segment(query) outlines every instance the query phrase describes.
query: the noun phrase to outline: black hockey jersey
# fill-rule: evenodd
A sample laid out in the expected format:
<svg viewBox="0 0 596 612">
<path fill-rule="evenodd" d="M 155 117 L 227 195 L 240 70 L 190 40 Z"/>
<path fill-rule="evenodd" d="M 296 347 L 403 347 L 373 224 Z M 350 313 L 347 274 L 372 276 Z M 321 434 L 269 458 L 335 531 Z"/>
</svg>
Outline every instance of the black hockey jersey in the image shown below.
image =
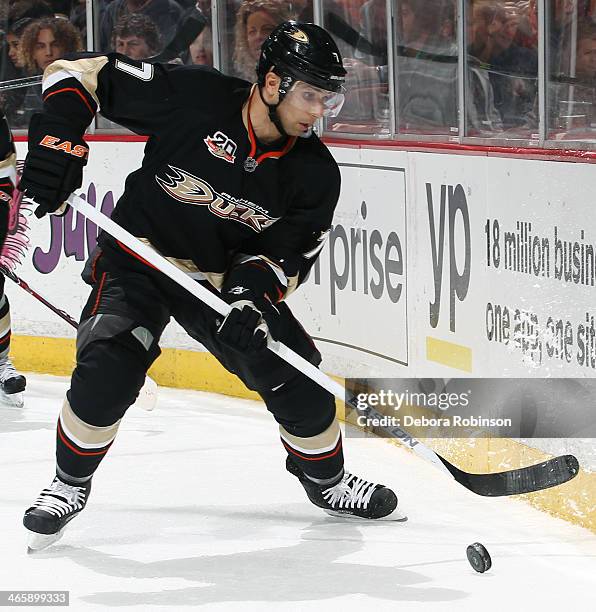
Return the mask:
<svg viewBox="0 0 596 612">
<path fill-rule="evenodd" d="M 9 208 L 16 180 L 16 157 L 14 144 L 10 130 L 3 113 L 0 108 L 0 248 L 4 243 L 8 229 L 9 213 Z"/>
<path fill-rule="evenodd" d="M 259 96 L 249 83 L 202 67 L 153 64 L 132 60 L 119 54 L 77 57 L 54 62 L 45 72 L 43 90 L 45 116 L 66 119 L 81 137 L 96 112 L 148 138 L 141 167 L 128 176 L 124 191 L 113 214 L 113 219 L 188 271 L 202 275 L 218 288 L 231 268 L 252 261 L 264 272 L 261 280 L 268 295 L 278 300 L 290 293 L 304 277 L 322 247 L 339 195 L 341 173 L 328 150 L 317 137 L 287 139 L 278 147 L 266 147 L 259 143 L 243 119 L 242 109 L 251 94 Z M 99 243 L 113 247 L 113 240 L 104 235 Z"/>
</svg>

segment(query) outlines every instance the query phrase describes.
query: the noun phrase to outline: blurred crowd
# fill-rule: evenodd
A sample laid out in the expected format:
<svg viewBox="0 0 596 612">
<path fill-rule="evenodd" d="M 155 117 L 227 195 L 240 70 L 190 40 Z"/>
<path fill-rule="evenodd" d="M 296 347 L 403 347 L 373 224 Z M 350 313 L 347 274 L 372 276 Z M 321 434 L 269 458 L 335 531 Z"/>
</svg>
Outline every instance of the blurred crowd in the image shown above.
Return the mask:
<svg viewBox="0 0 596 612">
<path fill-rule="evenodd" d="M 388 49 L 388 20 L 385 0 L 322 0 L 322 24 L 334 36 L 343 55 L 348 73 L 346 102 L 341 114 L 328 126 L 332 131 L 382 133 L 389 130 L 391 107 L 389 57 L 393 60 L 396 85 L 395 103 L 400 134 L 460 135 L 459 97 L 460 61 L 456 0 L 396 0 L 396 49 Z M 94 0 L 96 26 L 92 38 L 87 30 L 87 9 L 85 0 L 7 0 L 0 9 L 0 82 L 40 75 L 46 66 L 59 57 L 83 49 L 120 52 L 134 59 L 152 58 L 167 50 L 184 31 L 184 24 L 191 11 L 201 10 L 207 24 L 192 41 L 186 36 L 183 48 L 174 44 L 175 54 L 168 61 L 214 66 L 210 0 Z M 538 128 L 538 0 L 466 0 L 463 32 L 466 61 L 464 92 L 466 105 L 465 132 L 469 136 L 531 139 Z M 552 133 L 581 134 L 596 127 L 596 0 L 548 0 L 547 75 L 548 128 Z M 277 24 L 288 19 L 313 21 L 312 0 L 226 0 L 218 4 L 223 31 L 218 34 L 222 47 L 219 69 L 250 81 L 255 80 L 255 67 L 262 43 Z M 0 101 L 13 127 L 24 128 L 41 103 L 39 86 L 0 90 Z"/>
</svg>

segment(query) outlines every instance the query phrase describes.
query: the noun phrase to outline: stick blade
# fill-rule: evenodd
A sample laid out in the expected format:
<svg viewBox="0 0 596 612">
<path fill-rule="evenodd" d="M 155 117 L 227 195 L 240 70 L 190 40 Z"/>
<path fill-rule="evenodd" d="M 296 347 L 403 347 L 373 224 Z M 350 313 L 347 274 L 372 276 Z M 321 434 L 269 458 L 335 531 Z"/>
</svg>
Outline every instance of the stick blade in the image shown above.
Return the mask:
<svg viewBox="0 0 596 612">
<path fill-rule="evenodd" d="M 516 495 L 538 491 L 560 485 L 573 479 L 579 472 L 580 467 L 577 459 L 572 455 L 563 455 L 548 460 L 539 464 L 503 472 L 487 474 L 470 474 L 460 470 L 442 458 L 441 459 L 457 481 L 471 491 L 479 495 L 491 497 Z"/>
</svg>

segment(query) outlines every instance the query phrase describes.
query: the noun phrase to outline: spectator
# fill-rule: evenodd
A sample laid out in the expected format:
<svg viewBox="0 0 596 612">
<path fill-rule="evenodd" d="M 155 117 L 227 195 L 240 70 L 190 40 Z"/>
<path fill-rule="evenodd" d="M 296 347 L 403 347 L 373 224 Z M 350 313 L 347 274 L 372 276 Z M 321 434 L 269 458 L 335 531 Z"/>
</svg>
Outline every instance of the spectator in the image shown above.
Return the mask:
<svg viewBox="0 0 596 612">
<path fill-rule="evenodd" d="M 151 19 L 159 29 L 164 45 L 168 44 L 175 36 L 177 25 L 182 13 L 180 5 L 174 0 L 113 0 L 108 6 L 101 21 L 100 30 L 100 45 L 102 50 L 108 50 L 112 39 L 112 32 L 116 23 L 124 16 L 133 13 L 140 13 Z"/>
<path fill-rule="evenodd" d="M 112 47 L 116 52 L 126 55 L 132 59 L 144 59 L 158 54 L 161 49 L 161 39 L 159 31 L 157 27 L 153 21 L 145 15 L 138 13 L 133 13 L 124 16 L 119 20 L 114 28 L 112 36 Z"/>
<path fill-rule="evenodd" d="M 49 64 L 66 54 L 83 50 L 79 32 L 70 22 L 62 18 L 45 18 L 34 21 L 25 28 L 22 35 L 20 49 L 25 71 L 29 75 L 42 74 Z M 42 108 L 41 85 L 27 88 L 23 105 L 18 114 L 18 124 L 13 127 L 26 127 L 33 113 Z"/>
<path fill-rule="evenodd" d="M 527 4 L 523 7 L 519 8 L 520 19 L 516 36 L 515 42 L 520 46 L 532 49 L 538 49 L 538 13 L 537 0 L 528 0 Z"/>
<path fill-rule="evenodd" d="M 389 121 L 389 100 L 387 76 L 387 32 L 386 3 L 382 0 L 368 0 L 360 8 L 358 14 L 356 38 L 352 41 L 352 49 L 345 50 L 345 43 L 350 43 L 350 35 L 347 21 L 350 17 L 347 13 L 339 14 L 338 6 L 333 14 L 335 18 L 331 19 L 331 14 L 326 14 L 326 23 L 335 37 L 343 40 L 342 52 L 344 56 L 344 65 L 348 72 L 346 84 L 346 101 L 337 122 L 331 129 L 337 131 L 343 122 L 362 123 L 376 126 L 375 131 L 381 125 L 381 129 L 388 127 Z"/>
<path fill-rule="evenodd" d="M 8 19 L 9 25 L 24 18 L 37 19 L 54 16 L 54 11 L 50 3 L 49 3 L 44 0 L 18 0 L 12 4 L 8 14 Z"/>
<path fill-rule="evenodd" d="M 363 39 L 358 31 L 360 15 L 359 13 L 361 0 L 351 0 L 347 2 L 340 0 L 326 0 L 322 4 L 322 11 L 323 25 L 333 37 L 343 58 L 352 58 L 356 50 L 361 46 Z M 291 9 L 297 21 L 313 23 L 313 0 L 291 0 Z M 364 51 L 369 51 L 370 45 L 366 40 L 364 44 Z"/>
<path fill-rule="evenodd" d="M 459 123 L 458 100 L 458 60 L 457 45 L 452 33 L 455 7 L 452 0 L 403 0 L 400 4 L 399 39 L 397 65 L 397 78 L 399 109 L 400 132 L 435 134 L 458 134 Z M 467 100 L 467 125 L 470 132 L 476 135 L 502 129 L 501 118 L 495 108 L 493 90 L 488 75 L 474 66 L 468 68 L 466 90 L 473 93 Z"/>
<path fill-rule="evenodd" d="M 83 41 L 87 41 L 87 11 L 86 0 L 77 0 L 72 3 L 69 18 L 70 22 L 78 28 L 81 34 Z M 101 24 L 105 11 L 111 0 L 94 0 L 93 3 L 94 18 Z M 98 48 L 97 41 L 94 48 Z"/>
<path fill-rule="evenodd" d="M 576 77 L 580 83 L 588 83 L 593 86 L 596 75 L 596 26 L 586 23 L 579 28 L 578 35 L 576 65 Z"/>
<path fill-rule="evenodd" d="M 6 36 L 7 52 L 8 57 L 12 65 L 10 72 L 14 74 L 9 78 L 17 78 L 23 76 L 24 63 L 20 51 L 20 40 L 24 29 L 34 20 L 27 18 L 23 18 L 12 24 L 8 28 Z"/>
<path fill-rule="evenodd" d="M 537 91 L 538 71 L 538 54 L 536 50 L 518 45 L 515 41 L 518 33 L 521 15 L 517 7 L 509 3 L 505 12 L 505 19 L 495 37 L 496 42 L 492 59 L 490 77 L 495 97 L 495 105 L 503 120 L 503 128 L 508 129 L 518 127 L 524 124 L 526 115 L 532 108 Z"/>
<path fill-rule="evenodd" d="M 185 63 L 197 65 L 213 66 L 212 32 L 210 26 L 206 25 L 203 30 L 191 44 L 189 48 Z"/>
<path fill-rule="evenodd" d="M 25 77 L 24 63 L 20 53 L 20 39 L 25 28 L 36 19 L 44 17 L 53 16 L 52 8 L 46 3 L 39 0 L 19 0 L 10 7 L 7 18 L 7 29 L 0 73 L 0 80 L 10 80 Z M 26 93 L 25 89 L 6 90 L 0 94 L 0 103 L 3 107 L 10 124 L 14 127 L 20 127 L 19 116 Z"/>
<path fill-rule="evenodd" d="M 452 2 L 445 5 L 442 16 L 442 20 L 440 32 L 440 38 L 446 43 L 453 44 L 457 44 L 457 8 L 455 2 Z"/>
<path fill-rule="evenodd" d="M 408 131 L 428 133 L 454 133 L 458 125 L 457 75 L 458 69 L 457 46 L 442 36 L 442 28 L 449 14 L 448 9 L 452 3 L 448 0 L 404 0 L 401 5 L 397 66 L 398 92 L 400 119 L 400 131 Z"/>
<path fill-rule="evenodd" d="M 290 0 L 290 7 L 297 21 L 305 22 L 309 23 L 314 22 L 313 4 L 313 0 Z M 327 12 L 329 9 L 329 5 L 333 5 L 336 3 L 332 0 L 327 0 L 323 3 L 323 11 Z"/>
<path fill-rule="evenodd" d="M 21 41 L 21 54 L 26 72 L 31 75 L 41 74 L 50 63 L 68 53 L 83 50 L 79 32 L 70 22 L 62 18 L 45 18 L 33 22 L 24 30 Z"/>
<path fill-rule="evenodd" d="M 549 62 L 554 72 L 569 74 L 570 60 L 568 53 L 570 49 L 569 42 L 571 38 L 571 33 L 573 28 L 572 24 L 577 17 L 578 9 L 577 0 L 554 0 L 550 13 L 551 20 L 549 26 Z"/>
<path fill-rule="evenodd" d="M 398 17 L 398 37 L 400 44 L 407 45 L 415 37 L 414 33 L 416 18 L 413 5 L 407 1 L 400 3 Z"/>
<path fill-rule="evenodd" d="M 448 33 L 448 21 L 453 18 L 454 10 L 451 0 L 403 0 L 399 6 L 399 44 L 405 47 L 420 49 L 438 47 L 442 46 Z"/>
<path fill-rule="evenodd" d="M 387 27 L 386 4 L 383 0 L 367 0 L 362 6 L 360 10 L 360 32 L 364 39 L 370 43 L 371 47 L 371 52 L 367 54 L 358 51 L 355 56 L 360 59 L 366 59 L 368 64 L 387 65 Z"/>
<path fill-rule="evenodd" d="M 76 0 L 44 0 L 51 5 L 53 11 L 55 16 L 59 16 L 61 17 L 68 18 L 72 9 L 74 4 L 76 4 Z"/>
<path fill-rule="evenodd" d="M 235 44 L 233 60 L 236 75 L 252 82 L 256 79 L 256 65 L 260 55 L 261 46 L 264 41 L 277 25 L 293 18 L 290 4 L 282 0 L 243 0 L 236 15 L 235 34 Z"/>
<path fill-rule="evenodd" d="M 554 74 L 548 84 L 548 97 L 547 106 L 549 127 L 554 131 L 566 133 L 571 137 L 584 137 L 586 131 L 596 129 L 596 25 L 588 22 L 583 22 L 578 26 L 575 62 L 575 71 L 570 70 L 568 74 Z M 536 100 L 533 110 L 528 116 L 528 127 L 532 129 L 538 129 L 538 105 Z M 569 57 L 573 57 L 573 49 L 566 47 L 565 52 Z"/>
<path fill-rule="evenodd" d="M 481 63 L 490 63 L 495 56 L 500 52 L 501 48 L 498 42 L 499 33 L 504 28 L 507 17 L 505 10 L 500 2 L 493 0 L 485 0 L 473 3 L 472 14 L 469 30 L 469 42 L 468 51 L 469 55 Z"/>
</svg>

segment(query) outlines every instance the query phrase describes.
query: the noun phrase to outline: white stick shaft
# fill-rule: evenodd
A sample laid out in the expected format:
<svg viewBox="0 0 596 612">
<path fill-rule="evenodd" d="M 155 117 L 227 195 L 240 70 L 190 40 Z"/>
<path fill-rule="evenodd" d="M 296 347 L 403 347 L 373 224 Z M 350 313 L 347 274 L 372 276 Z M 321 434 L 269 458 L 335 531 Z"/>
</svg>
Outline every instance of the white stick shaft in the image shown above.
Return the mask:
<svg viewBox="0 0 596 612">
<path fill-rule="evenodd" d="M 133 251 L 160 271 L 180 285 L 204 303 L 223 316 L 228 314 L 230 306 L 219 297 L 191 278 L 169 261 L 77 195 L 73 193 L 67 201 L 71 206 Z M 312 364 L 282 343 L 268 338 L 267 344 L 268 348 L 308 377 L 342 401 L 346 401 L 346 392 L 344 387 L 329 377 Z M 398 438 L 408 447 L 446 473 L 452 476 L 433 450 L 413 438 L 396 427 L 390 428 L 393 436 Z"/>
</svg>

